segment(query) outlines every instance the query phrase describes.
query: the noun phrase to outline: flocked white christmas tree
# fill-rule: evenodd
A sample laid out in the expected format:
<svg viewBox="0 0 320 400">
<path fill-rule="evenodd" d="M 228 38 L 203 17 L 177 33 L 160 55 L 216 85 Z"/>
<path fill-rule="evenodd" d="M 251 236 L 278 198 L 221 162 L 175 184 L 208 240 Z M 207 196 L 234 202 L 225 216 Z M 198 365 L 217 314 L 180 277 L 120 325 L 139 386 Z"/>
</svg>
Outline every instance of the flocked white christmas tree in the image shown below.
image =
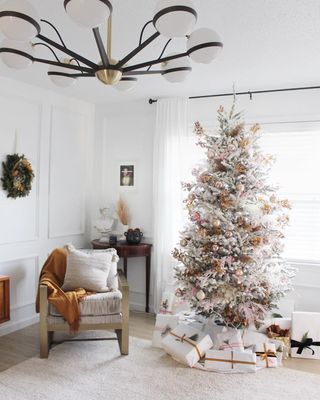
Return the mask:
<svg viewBox="0 0 320 400">
<path fill-rule="evenodd" d="M 240 113 L 235 113 L 235 103 L 230 112 L 226 112 L 221 106 L 218 111 L 219 128 L 215 135 L 210 135 L 205 132 L 199 122 L 195 123 L 195 130 L 198 140 L 197 144 L 205 150 L 206 160 L 204 165 L 193 170 L 194 179 L 193 183 L 184 183 L 183 187 L 188 193 L 185 202 L 189 215 L 189 221 L 181 233 L 180 245 L 173 252 L 173 256 L 180 262 L 175 275 L 178 281 L 177 296 L 189 301 L 191 306 L 197 313 L 217 320 L 225 325 L 240 328 L 262 320 L 267 312 L 275 307 L 280 298 L 291 289 L 291 282 L 294 272 L 281 257 L 283 246 L 283 228 L 288 222 L 287 212 L 290 206 L 287 200 L 280 200 L 276 195 L 276 188 L 270 186 L 267 182 L 268 171 L 274 157 L 261 154 L 257 143 L 260 127 L 256 124 L 247 129 Z"/>
</svg>

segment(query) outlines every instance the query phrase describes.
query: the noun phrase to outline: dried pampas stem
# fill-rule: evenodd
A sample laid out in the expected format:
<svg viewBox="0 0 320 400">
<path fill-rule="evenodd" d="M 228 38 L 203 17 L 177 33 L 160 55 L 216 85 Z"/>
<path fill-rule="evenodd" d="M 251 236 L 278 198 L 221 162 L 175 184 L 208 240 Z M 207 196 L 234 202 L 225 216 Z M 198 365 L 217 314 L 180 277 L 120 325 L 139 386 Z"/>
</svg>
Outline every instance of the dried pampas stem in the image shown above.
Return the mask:
<svg viewBox="0 0 320 400">
<path fill-rule="evenodd" d="M 130 214 L 129 213 L 129 209 L 125 201 L 121 198 L 120 197 L 117 203 L 116 210 L 118 216 L 120 220 L 123 225 L 129 225 Z"/>
</svg>

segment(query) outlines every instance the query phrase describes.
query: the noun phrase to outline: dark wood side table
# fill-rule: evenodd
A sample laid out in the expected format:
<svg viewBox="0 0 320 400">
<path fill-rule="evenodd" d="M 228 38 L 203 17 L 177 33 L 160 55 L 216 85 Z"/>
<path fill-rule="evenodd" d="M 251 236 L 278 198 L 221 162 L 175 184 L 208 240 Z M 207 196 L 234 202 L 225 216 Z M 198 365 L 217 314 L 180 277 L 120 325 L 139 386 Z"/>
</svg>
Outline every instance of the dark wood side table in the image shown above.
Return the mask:
<svg viewBox="0 0 320 400">
<path fill-rule="evenodd" d="M 3 323 L 10 320 L 10 278 L 7 276 L 0 276 L 0 323 Z"/>
<path fill-rule="evenodd" d="M 111 245 L 108 243 L 102 243 L 98 240 L 94 240 L 91 242 L 93 249 L 105 249 L 112 248 L 116 249 L 119 257 L 123 257 L 124 273 L 127 278 L 127 259 L 133 257 L 146 257 L 146 305 L 145 309 L 148 314 L 149 311 L 149 304 L 150 282 L 150 276 L 151 256 L 151 252 L 152 244 L 145 243 L 135 244 L 130 245 L 126 242 L 120 241 L 115 245 Z"/>
</svg>

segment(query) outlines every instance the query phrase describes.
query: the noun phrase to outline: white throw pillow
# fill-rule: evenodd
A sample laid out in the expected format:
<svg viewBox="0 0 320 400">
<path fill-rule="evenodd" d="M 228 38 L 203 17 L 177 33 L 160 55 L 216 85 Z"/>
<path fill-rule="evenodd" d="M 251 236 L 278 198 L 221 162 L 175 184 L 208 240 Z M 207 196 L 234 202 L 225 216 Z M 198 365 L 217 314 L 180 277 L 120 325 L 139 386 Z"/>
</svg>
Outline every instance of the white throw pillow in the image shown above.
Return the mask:
<svg viewBox="0 0 320 400">
<path fill-rule="evenodd" d="M 67 245 L 67 261 L 66 272 L 63 287 L 62 285 L 62 290 L 69 291 L 79 288 L 83 288 L 89 291 L 100 292 L 105 292 L 109 290 L 107 283 L 108 276 L 111 269 L 113 254 L 110 252 L 99 252 L 87 253 L 76 249 L 71 245 Z"/>
<path fill-rule="evenodd" d="M 107 285 L 110 290 L 115 291 L 113 290 L 118 290 L 119 286 L 118 282 L 118 278 L 117 265 L 119 261 L 119 257 L 115 248 L 110 248 L 108 249 L 82 249 L 80 250 L 88 254 L 97 253 L 103 253 L 101 252 L 107 253 L 105 252 L 112 254 L 112 259 L 111 266 L 109 274 L 107 278 Z"/>
</svg>

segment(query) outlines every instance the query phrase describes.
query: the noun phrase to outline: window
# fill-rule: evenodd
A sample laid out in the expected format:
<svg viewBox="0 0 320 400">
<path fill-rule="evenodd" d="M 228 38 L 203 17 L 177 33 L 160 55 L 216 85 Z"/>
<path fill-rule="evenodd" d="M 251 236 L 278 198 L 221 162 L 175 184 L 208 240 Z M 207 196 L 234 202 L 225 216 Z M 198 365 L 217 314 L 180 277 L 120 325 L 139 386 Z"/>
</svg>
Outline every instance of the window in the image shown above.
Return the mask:
<svg viewBox="0 0 320 400">
<path fill-rule="evenodd" d="M 279 192 L 280 196 L 288 199 L 292 205 L 292 209 L 290 212 L 290 224 L 285 233 L 285 247 L 284 256 L 289 259 L 300 260 L 320 261 L 320 129 L 312 131 L 304 131 L 276 132 L 264 133 L 260 142 L 263 151 L 272 154 L 276 155 L 276 161 L 270 172 L 270 183 L 279 185 Z M 267 132 L 269 127 L 264 127 L 263 131 Z"/>
</svg>

